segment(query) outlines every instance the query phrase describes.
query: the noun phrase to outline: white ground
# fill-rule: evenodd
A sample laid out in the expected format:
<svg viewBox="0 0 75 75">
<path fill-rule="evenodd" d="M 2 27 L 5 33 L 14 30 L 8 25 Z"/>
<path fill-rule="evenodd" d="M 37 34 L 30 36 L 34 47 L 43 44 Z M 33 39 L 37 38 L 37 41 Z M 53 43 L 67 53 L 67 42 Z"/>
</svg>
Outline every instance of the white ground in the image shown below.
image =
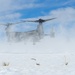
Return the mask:
<svg viewBox="0 0 75 75">
<path fill-rule="evenodd" d="M 45 38 L 39 42 L 36 43 L 36 45 L 33 45 L 30 43 L 25 44 L 21 43 L 15 43 L 17 44 L 13 43 L 12 44 L 10 43 L 11 44 L 7 43 L 1 43 L 0 46 L 0 75 L 75 75 L 75 41 L 72 37 L 72 39 L 67 39 L 69 40 L 62 38 L 53 38 L 47 37 Z"/>
</svg>

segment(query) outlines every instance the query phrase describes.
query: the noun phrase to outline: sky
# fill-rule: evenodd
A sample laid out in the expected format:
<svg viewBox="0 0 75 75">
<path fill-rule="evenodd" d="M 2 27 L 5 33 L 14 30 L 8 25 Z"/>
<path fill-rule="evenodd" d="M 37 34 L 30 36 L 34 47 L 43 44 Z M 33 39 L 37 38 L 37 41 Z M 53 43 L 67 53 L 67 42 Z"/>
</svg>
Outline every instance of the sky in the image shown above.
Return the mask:
<svg viewBox="0 0 75 75">
<path fill-rule="evenodd" d="M 40 18 L 44 19 L 55 18 L 56 16 L 56 19 L 45 23 L 43 25 L 44 29 L 44 33 L 49 34 L 52 26 L 54 27 L 56 35 L 60 35 L 59 34 L 62 36 L 66 36 L 65 35 L 69 37 L 75 37 L 75 32 L 74 34 L 75 28 L 75 7 L 74 3 L 75 5 L 75 0 L 53 0 L 55 1 L 51 0 L 0 0 L 0 24 L 1 25 L 0 34 L 1 37 L 5 35 L 4 33 L 5 31 L 5 26 L 2 26 L 1 24 L 5 24 L 13 22 L 15 23 L 18 22 L 22 22 L 20 21 L 28 19 L 31 20 L 35 20 Z M 27 31 L 34 30 L 36 29 L 38 24 L 36 23 L 22 23 L 12 26 L 11 31 Z"/>
</svg>

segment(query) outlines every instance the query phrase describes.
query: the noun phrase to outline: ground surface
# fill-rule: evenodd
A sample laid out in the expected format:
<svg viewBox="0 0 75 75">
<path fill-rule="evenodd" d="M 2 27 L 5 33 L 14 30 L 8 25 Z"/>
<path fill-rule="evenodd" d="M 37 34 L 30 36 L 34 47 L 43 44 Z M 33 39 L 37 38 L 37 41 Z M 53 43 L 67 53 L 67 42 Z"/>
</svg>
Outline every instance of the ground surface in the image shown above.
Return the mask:
<svg viewBox="0 0 75 75">
<path fill-rule="evenodd" d="M 10 43 L 1 43 L 0 46 L 0 75 L 75 75 L 75 48 L 74 44 L 75 44 L 73 39 L 69 40 L 59 38 L 49 39 L 47 36 L 46 40 L 44 37 L 44 40 L 40 41 L 40 44 L 39 42 L 35 45 L 30 44 L 16 43 L 16 44 L 14 43 L 10 44 L 12 43 L 8 44 Z"/>
</svg>

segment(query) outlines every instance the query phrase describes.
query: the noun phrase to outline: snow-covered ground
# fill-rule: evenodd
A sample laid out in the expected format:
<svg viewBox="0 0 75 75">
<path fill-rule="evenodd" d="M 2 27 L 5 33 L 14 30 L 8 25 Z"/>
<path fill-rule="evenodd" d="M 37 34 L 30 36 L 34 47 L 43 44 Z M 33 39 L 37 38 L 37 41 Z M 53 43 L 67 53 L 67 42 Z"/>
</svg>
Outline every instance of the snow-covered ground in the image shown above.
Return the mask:
<svg viewBox="0 0 75 75">
<path fill-rule="evenodd" d="M 0 46 L 0 75 L 75 75 L 75 59 L 74 61 L 75 57 L 75 41 L 72 37 L 72 39 L 58 38 L 53 38 L 47 37 L 43 39 L 39 42 L 38 42 L 34 45 L 33 45 L 30 43 L 25 44 L 23 43 L 1 43 Z"/>
</svg>

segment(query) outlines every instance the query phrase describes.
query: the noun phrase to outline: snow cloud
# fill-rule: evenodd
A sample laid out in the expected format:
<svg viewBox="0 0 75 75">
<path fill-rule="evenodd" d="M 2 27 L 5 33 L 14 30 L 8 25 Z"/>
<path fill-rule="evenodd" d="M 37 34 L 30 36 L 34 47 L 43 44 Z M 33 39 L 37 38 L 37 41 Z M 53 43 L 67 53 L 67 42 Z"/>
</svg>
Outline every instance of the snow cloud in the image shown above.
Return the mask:
<svg viewBox="0 0 75 75">
<path fill-rule="evenodd" d="M 45 32 L 49 33 L 52 25 L 53 27 L 54 25 L 56 35 L 57 34 L 61 34 L 68 37 L 73 36 L 75 36 L 75 32 L 74 34 L 75 30 L 75 9 L 70 7 L 66 7 L 68 8 L 61 8 L 54 10 L 50 11 L 50 13 L 49 14 L 45 14 L 47 15 L 41 18 L 48 19 L 46 18 L 51 18 L 55 17 L 57 19 L 50 21 L 46 22 L 44 26 L 45 28 Z M 46 30 L 46 28 L 47 28 L 47 29 Z"/>
<path fill-rule="evenodd" d="M 74 29 L 75 29 L 75 9 L 73 8 L 68 7 L 68 8 L 61 8 L 62 9 L 54 10 L 54 11 L 50 12 L 50 15 L 58 18 L 55 21 L 53 21 L 53 23 L 60 27 L 59 28 L 61 28 L 61 31 L 68 34 L 73 34 L 75 36 L 75 34 L 74 34 Z M 60 30 L 60 29 L 59 30 Z"/>
</svg>

